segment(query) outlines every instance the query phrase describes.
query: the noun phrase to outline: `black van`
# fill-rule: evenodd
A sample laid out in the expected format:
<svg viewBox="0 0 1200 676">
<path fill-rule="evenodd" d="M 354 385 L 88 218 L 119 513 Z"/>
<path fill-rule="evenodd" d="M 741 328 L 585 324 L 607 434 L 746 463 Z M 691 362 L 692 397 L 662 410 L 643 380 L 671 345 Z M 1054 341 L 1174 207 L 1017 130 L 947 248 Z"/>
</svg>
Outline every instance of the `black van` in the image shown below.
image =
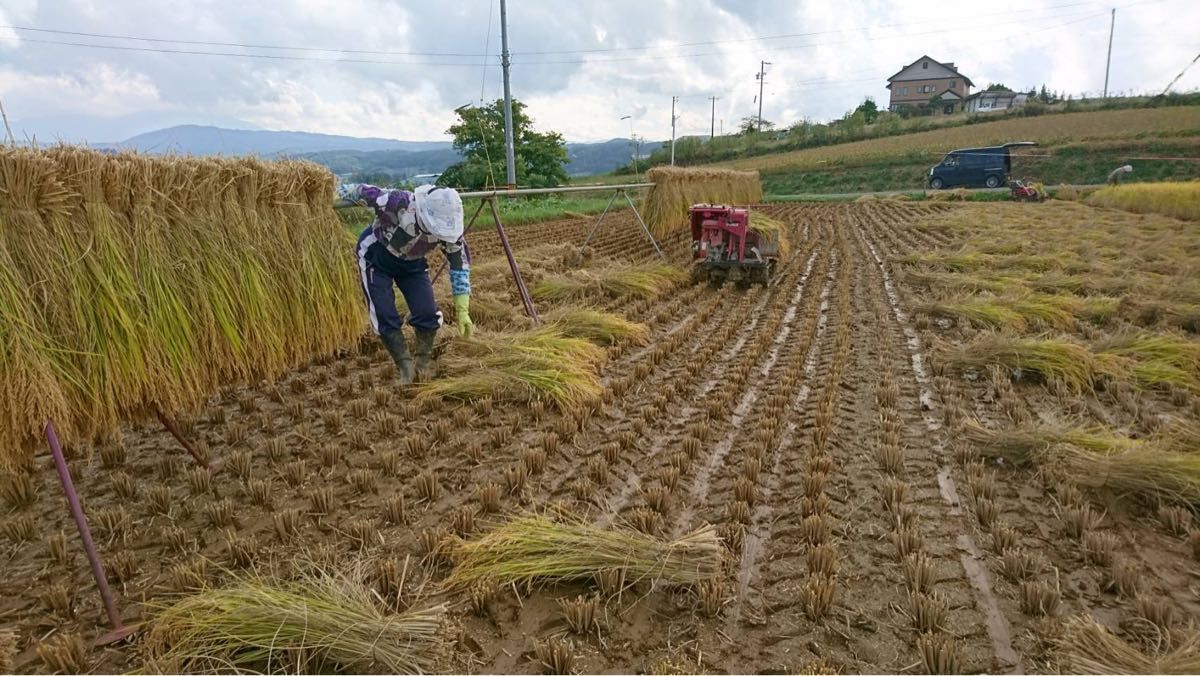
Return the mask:
<svg viewBox="0 0 1200 676">
<path fill-rule="evenodd" d="M 1010 148 L 1032 146 L 1037 143 L 1026 141 L 1005 144 L 1000 146 L 960 149 L 949 152 L 941 162 L 930 169 L 928 182 L 928 186 L 933 189 L 939 189 L 957 186 L 997 188 L 1007 183 L 1011 167 Z"/>
</svg>

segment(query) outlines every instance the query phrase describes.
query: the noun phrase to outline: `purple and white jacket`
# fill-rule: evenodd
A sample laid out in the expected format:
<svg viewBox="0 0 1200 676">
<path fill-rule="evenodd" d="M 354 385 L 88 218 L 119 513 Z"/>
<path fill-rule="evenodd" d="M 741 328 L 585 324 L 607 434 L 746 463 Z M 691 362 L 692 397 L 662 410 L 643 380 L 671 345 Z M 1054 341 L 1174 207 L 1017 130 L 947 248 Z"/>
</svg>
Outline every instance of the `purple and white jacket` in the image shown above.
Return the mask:
<svg viewBox="0 0 1200 676">
<path fill-rule="evenodd" d="M 442 249 L 449 263 L 451 288 L 454 295 L 470 294 L 469 254 L 462 236 L 455 242 L 446 242 L 438 239 L 420 229 L 417 225 L 413 192 L 403 190 L 382 188 L 367 184 L 342 184 L 337 190 L 337 200 L 355 204 L 364 204 L 373 210 L 375 218 L 370 227 L 377 241 L 393 256 L 402 260 L 415 260 L 424 258 L 438 246 Z"/>
</svg>

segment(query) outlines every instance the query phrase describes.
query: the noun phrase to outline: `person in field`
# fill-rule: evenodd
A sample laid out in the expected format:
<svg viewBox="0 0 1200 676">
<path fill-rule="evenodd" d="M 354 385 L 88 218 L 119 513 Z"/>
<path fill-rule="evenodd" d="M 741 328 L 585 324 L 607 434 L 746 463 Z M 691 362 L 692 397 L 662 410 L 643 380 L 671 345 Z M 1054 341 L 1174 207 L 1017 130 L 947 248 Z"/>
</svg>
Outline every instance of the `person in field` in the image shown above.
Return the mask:
<svg viewBox="0 0 1200 676">
<path fill-rule="evenodd" d="M 441 248 L 449 263 L 456 322 L 462 335 L 469 337 L 473 327 L 469 312 L 470 283 L 469 254 L 463 238 L 463 212 L 461 198 L 453 189 L 428 185 L 419 186 L 413 191 L 386 189 L 366 184 L 345 184 L 338 188 L 335 206 L 365 205 L 374 211 L 375 219 L 357 238 L 356 255 L 371 324 L 397 366 L 402 385 L 436 378 L 436 364 L 433 356 L 434 338 L 444 319 L 436 304 L 426 256 L 436 248 Z M 409 311 L 408 322 L 414 330 L 414 346 L 410 355 L 402 328 L 404 319 L 396 309 L 394 288 L 399 288 Z"/>
<path fill-rule="evenodd" d="M 1106 181 L 1107 185 L 1118 185 L 1124 175 L 1128 174 L 1133 172 L 1133 167 L 1127 164 L 1116 168 L 1109 174 Z"/>
</svg>

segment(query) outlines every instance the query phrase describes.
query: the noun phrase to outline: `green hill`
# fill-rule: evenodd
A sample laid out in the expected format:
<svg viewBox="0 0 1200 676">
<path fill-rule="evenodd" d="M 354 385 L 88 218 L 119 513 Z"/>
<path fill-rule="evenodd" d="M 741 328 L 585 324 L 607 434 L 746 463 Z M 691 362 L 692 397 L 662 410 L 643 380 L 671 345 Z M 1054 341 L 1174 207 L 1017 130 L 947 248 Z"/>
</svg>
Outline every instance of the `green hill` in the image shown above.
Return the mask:
<svg viewBox="0 0 1200 676">
<path fill-rule="evenodd" d="M 715 165 L 761 171 L 766 193 L 777 194 L 922 189 L 929 169 L 947 152 L 956 148 L 993 145 L 1010 141 L 1035 140 L 1040 146 L 1015 153 L 1013 176 L 1053 184 L 1101 183 L 1112 168 L 1127 163 L 1134 166 L 1136 180 L 1179 180 L 1200 178 L 1200 106 L 1169 107 L 1068 113 L 1033 117 L 1008 117 L 1001 120 L 733 160 Z"/>
</svg>

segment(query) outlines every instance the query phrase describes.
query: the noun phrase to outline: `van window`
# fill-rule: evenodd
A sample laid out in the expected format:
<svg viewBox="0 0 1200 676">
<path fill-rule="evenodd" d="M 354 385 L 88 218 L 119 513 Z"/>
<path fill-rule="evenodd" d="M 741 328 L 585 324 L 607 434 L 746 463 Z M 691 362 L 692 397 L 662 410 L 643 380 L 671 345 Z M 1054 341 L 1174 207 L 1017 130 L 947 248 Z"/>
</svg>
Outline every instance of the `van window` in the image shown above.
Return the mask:
<svg viewBox="0 0 1200 676">
<path fill-rule="evenodd" d="M 960 161 L 960 156 L 956 155 L 948 155 L 943 159 L 942 166 L 958 166 Z"/>
</svg>

